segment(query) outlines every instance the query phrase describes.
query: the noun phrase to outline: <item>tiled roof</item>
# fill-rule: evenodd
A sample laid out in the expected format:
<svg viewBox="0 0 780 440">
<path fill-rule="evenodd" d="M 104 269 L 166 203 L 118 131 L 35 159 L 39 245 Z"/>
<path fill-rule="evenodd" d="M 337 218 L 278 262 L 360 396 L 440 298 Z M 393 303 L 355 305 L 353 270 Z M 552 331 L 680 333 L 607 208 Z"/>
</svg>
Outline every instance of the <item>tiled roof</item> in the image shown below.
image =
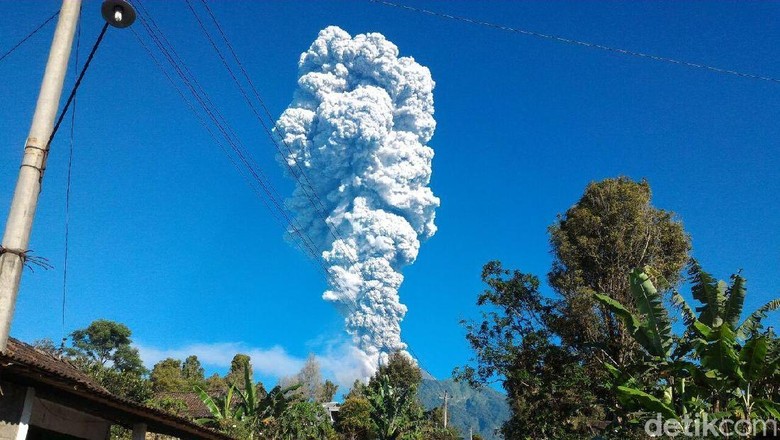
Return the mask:
<svg viewBox="0 0 780 440">
<path fill-rule="evenodd" d="M 85 412 L 92 412 L 101 417 L 117 422 L 147 423 L 150 431 L 179 437 L 215 440 L 231 440 L 228 436 L 197 424 L 190 420 L 113 395 L 91 378 L 79 370 L 69 362 L 13 338 L 9 338 L 5 354 L 0 352 L 0 368 L 3 380 L 20 383 L 35 387 L 37 391 L 50 392 L 84 404 Z M 73 409 L 82 409 L 74 404 Z"/>
</svg>

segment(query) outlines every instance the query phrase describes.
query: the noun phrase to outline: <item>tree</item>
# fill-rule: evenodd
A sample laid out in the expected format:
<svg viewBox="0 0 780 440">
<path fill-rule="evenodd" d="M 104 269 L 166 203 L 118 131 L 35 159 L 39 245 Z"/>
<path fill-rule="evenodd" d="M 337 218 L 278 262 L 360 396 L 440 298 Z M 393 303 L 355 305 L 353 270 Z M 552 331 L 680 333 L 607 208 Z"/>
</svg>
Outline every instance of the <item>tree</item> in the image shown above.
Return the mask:
<svg viewBox="0 0 780 440">
<path fill-rule="evenodd" d="M 228 386 L 226 380 L 216 373 L 215 373 L 207 379 L 206 378 L 205 385 L 205 389 L 212 393 L 223 392 L 227 390 Z"/>
<path fill-rule="evenodd" d="M 54 345 L 53 341 L 49 338 L 45 338 L 36 340 L 31 344 L 34 348 L 41 351 L 53 356 L 59 356 L 61 353 L 59 349 Z"/>
<path fill-rule="evenodd" d="M 145 376 L 147 371 L 144 367 L 137 349 L 132 347 L 131 332 L 128 327 L 122 324 L 107 320 L 95 320 L 87 328 L 76 330 L 71 335 L 73 345 L 66 350 L 66 354 L 78 368 L 88 374 L 109 391 L 115 395 L 139 402 L 143 402 L 151 398 L 151 385 Z"/>
<path fill-rule="evenodd" d="M 188 390 L 186 391 L 191 391 L 196 386 L 204 387 L 206 380 L 204 375 L 205 371 L 196 355 L 191 355 L 186 358 L 181 367 L 181 374 L 184 380 L 186 381 Z"/>
<path fill-rule="evenodd" d="M 444 428 L 443 423 L 444 421 L 443 410 L 440 406 L 425 413 L 425 420 L 420 431 L 423 439 L 428 440 L 461 440 L 461 436 L 457 428 L 450 426 Z"/>
<path fill-rule="evenodd" d="M 395 352 L 390 355 L 387 362 L 379 367 L 376 373 L 370 378 L 368 383 L 362 391 L 371 406 L 370 419 L 372 423 L 372 429 L 379 440 L 391 440 L 413 438 L 420 435 L 420 431 L 424 421 L 424 412 L 418 398 L 418 389 L 422 379 L 422 371 L 408 355 L 400 352 Z"/>
<path fill-rule="evenodd" d="M 390 384 L 397 390 L 402 391 L 410 390 L 416 393 L 417 389 L 422 381 L 422 372 L 413 360 L 406 354 L 398 351 L 390 354 L 386 363 L 380 366 L 375 374 L 369 379 L 368 388 L 378 389 L 380 380 L 383 376 L 387 376 Z"/>
<path fill-rule="evenodd" d="M 77 330 L 71 333 L 72 347 L 67 350 L 68 355 L 84 361 L 110 367 L 122 372 L 134 372 L 141 373 L 145 371 L 137 349 L 132 347 L 131 332 L 129 328 L 123 324 L 103 319 L 92 322 L 86 329 Z"/>
<path fill-rule="evenodd" d="M 278 422 L 278 431 L 280 440 L 327 440 L 335 437 L 335 432 L 329 420 L 329 416 L 321 404 L 307 400 L 295 402 L 285 411 L 280 416 Z"/>
<path fill-rule="evenodd" d="M 372 407 L 368 399 L 362 395 L 352 395 L 347 397 L 341 406 L 339 412 L 339 416 L 336 422 L 336 430 L 343 435 L 344 440 L 370 440 L 373 436 L 373 425 L 370 418 Z"/>
<path fill-rule="evenodd" d="M 244 377 L 244 370 L 248 369 L 251 378 L 253 375 L 251 362 L 251 358 L 247 355 L 238 353 L 234 356 L 231 362 L 231 366 L 229 372 L 224 378 L 228 385 L 243 383 Z"/>
<path fill-rule="evenodd" d="M 151 372 L 150 377 L 154 391 L 159 392 L 180 392 L 189 391 L 187 382 L 182 373 L 181 361 L 171 358 L 167 358 L 155 364 Z"/>
<path fill-rule="evenodd" d="M 304 399 L 310 401 L 321 401 L 323 383 L 319 363 L 314 355 L 310 354 L 300 371 L 297 374 L 294 381 L 302 385 L 300 391 Z"/>
<path fill-rule="evenodd" d="M 476 355 L 477 367 L 467 366 L 455 371 L 456 379 L 466 381 L 473 386 L 478 387 L 499 380 L 506 392 L 512 415 L 502 428 L 503 437 L 515 439 L 538 438 L 582 438 L 591 433 L 592 423 L 603 418 L 594 393 L 598 388 L 598 378 L 588 374 L 577 352 L 569 346 L 562 344 L 556 330 L 560 325 L 559 302 L 543 297 L 539 290 L 540 280 L 535 276 L 505 269 L 500 262 L 494 261 L 484 265 L 481 278 L 488 288 L 478 296 L 477 305 L 485 308 L 478 322 L 464 321 L 467 332 L 466 337 Z"/>
<path fill-rule="evenodd" d="M 330 402 L 334 399 L 339 387 L 338 385 L 327 379 L 322 385 L 317 401 L 324 403 Z"/>
<path fill-rule="evenodd" d="M 651 204 L 651 189 L 646 181 L 636 182 L 624 177 L 589 183 L 580 200 L 549 228 L 551 246 L 554 259 L 552 268 L 548 276 L 550 284 L 563 298 L 566 318 L 574 321 L 576 325 L 567 327 L 570 331 L 562 331 L 560 335 L 577 348 L 598 345 L 621 365 L 631 360 L 637 348 L 618 319 L 605 307 L 595 305 L 593 293 L 603 293 L 624 304 L 629 304 L 630 295 L 628 281 L 625 275 L 635 268 L 650 265 L 673 286 L 680 280 L 680 273 L 687 261 L 691 240 L 673 213 L 655 208 Z"/>
</svg>

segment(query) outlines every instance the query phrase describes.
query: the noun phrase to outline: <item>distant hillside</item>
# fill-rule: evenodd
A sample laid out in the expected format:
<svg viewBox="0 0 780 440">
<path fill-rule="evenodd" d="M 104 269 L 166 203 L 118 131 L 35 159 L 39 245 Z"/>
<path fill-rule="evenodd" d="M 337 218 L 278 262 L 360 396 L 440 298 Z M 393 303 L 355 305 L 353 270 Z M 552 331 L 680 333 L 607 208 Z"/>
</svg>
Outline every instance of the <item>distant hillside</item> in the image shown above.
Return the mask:
<svg viewBox="0 0 780 440">
<path fill-rule="evenodd" d="M 441 381 L 425 378 L 422 383 L 419 392 L 422 403 L 427 410 L 442 405 L 442 399 L 445 389 L 451 397 L 449 407 L 449 420 L 452 425 L 458 427 L 464 437 L 468 438 L 469 428 L 473 428 L 474 433 L 478 433 L 486 439 L 493 440 L 500 440 L 499 436 L 494 434 L 494 430 L 502 425 L 510 416 L 509 409 L 504 395 L 490 388 L 484 388 L 480 390 L 476 390 L 470 387 L 465 383 L 457 383 L 450 379 Z"/>
</svg>

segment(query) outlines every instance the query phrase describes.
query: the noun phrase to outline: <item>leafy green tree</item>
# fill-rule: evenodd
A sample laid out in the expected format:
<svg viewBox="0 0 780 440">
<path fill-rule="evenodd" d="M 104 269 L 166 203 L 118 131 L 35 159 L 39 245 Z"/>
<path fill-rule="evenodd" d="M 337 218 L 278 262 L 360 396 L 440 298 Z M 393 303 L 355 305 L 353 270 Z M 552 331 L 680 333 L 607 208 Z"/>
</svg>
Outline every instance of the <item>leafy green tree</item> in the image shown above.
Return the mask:
<svg viewBox="0 0 780 440">
<path fill-rule="evenodd" d="M 426 440 L 460 440 L 462 438 L 458 429 L 452 426 L 444 427 L 444 423 L 443 411 L 441 407 L 437 407 L 425 413 L 425 419 L 420 430 L 421 437 Z"/>
<path fill-rule="evenodd" d="M 502 428 L 504 437 L 515 439 L 538 438 L 580 439 L 592 432 L 593 424 L 604 417 L 595 394 L 598 389 L 598 378 L 588 374 L 577 351 L 563 343 L 555 330 L 560 327 L 559 303 L 544 297 L 539 290 L 539 279 L 535 276 L 505 269 L 500 262 L 494 261 L 484 265 L 481 278 L 488 288 L 477 298 L 477 305 L 484 308 L 481 320 L 474 322 L 465 321 L 466 337 L 476 355 L 477 366 L 466 366 L 455 371 L 456 378 L 477 387 L 499 380 L 506 392 L 512 415 Z"/>
<path fill-rule="evenodd" d="M 383 374 L 372 377 L 373 384 L 369 386 L 368 400 L 371 406 L 370 416 L 378 440 L 397 440 L 405 438 L 412 438 L 418 433 L 421 426 L 423 415 L 421 406 L 415 402 L 416 394 L 413 387 L 404 387 L 402 383 L 394 386 L 389 375 Z"/>
<path fill-rule="evenodd" d="M 389 355 L 386 363 L 380 365 L 376 373 L 369 379 L 368 388 L 373 389 L 378 389 L 380 380 L 386 375 L 390 384 L 397 390 L 403 392 L 409 391 L 415 394 L 422 380 L 422 371 L 408 355 L 397 351 Z"/>
<path fill-rule="evenodd" d="M 128 327 L 120 323 L 107 320 L 95 320 L 87 328 L 76 330 L 71 334 L 72 346 L 66 349 L 65 353 L 77 367 L 91 376 L 104 387 L 113 394 L 139 402 L 143 402 L 151 398 L 152 392 L 150 383 L 146 378 L 147 371 L 144 367 L 137 349 L 132 347 L 131 332 Z"/>
<path fill-rule="evenodd" d="M 226 380 L 216 373 L 215 373 L 207 379 L 206 378 L 205 385 L 205 389 L 212 393 L 225 392 L 228 388 Z"/>
<path fill-rule="evenodd" d="M 205 371 L 196 355 L 191 355 L 186 358 L 181 367 L 181 374 L 187 385 L 188 391 L 191 391 L 196 386 L 204 387 L 206 382 L 205 375 L 204 377 Z"/>
<path fill-rule="evenodd" d="M 278 438 L 282 440 L 326 440 L 335 438 L 335 432 L 330 422 L 328 414 L 321 404 L 307 400 L 292 403 L 288 409 L 282 413 L 278 420 Z"/>
<path fill-rule="evenodd" d="M 371 404 L 367 398 L 361 394 L 356 393 L 347 397 L 341 406 L 339 412 L 339 416 L 336 422 L 336 429 L 342 436 L 343 440 L 369 440 L 374 438 L 373 429 L 373 425 L 370 417 L 372 409 Z"/>
<path fill-rule="evenodd" d="M 331 381 L 327 379 L 322 385 L 317 401 L 325 403 L 333 401 L 338 390 L 339 386 Z"/>
<path fill-rule="evenodd" d="M 422 371 L 409 356 L 400 352 L 395 352 L 390 355 L 386 361 L 369 380 L 367 385 L 354 387 L 350 395 L 357 396 L 361 395 L 366 398 L 371 406 L 370 418 L 373 432 L 379 440 L 396 439 L 414 439 L 419 438 L 424 421 L 424 411 L 418 397 L 418 391 L 422 378 Z"/>
<path fill-rule="evenodd" d="M 251 359 L 248 355 L 238 353 L 234 356 L 231 362 L 231 365 L 228 373 L 225 377 L 225 380 L 228 385 L 235 384 L 239 384 L 243 383 L 244 377 L 244 370 L 248 368 L 251 378 L 253 375 Z"/>
<path fill-rule="evenodd" d="M 185 417 L 188 415 L 188 407 L 185 401 L 179 398 L 172 396 L 155 396 L 146 402 L 147 405 L 167 412 L 178 416 Z"/>
<path fill-rule="evenodd" d="M 94 321 L 85 329 L 76 330 L 71 334 L 72 346 L 67 349 L 67 354 L 73 357 L 89 363 L 95 363 L 104 367 L 108 366 L 122 372 L 136 372 L 140 374 L 145 372 L 138 350 L 131 346 L 131 330 L 123 324 L 103 319 Z"/>
<path fill-rule="evenodd" d="M 690 238 L 672 212 L 661 210 L 651 205 L 651 189 L 646 181 L 637 182 L 625 177 L 589 183 L 581 199 L 549 228 L 551 246 L 554 259 L 552 268 L 548 276 L 550 284 L 563 298 L 564 318 L 575 321 L 576 325 L 568 325 L 558 331 L 567 343 L 579 348 L 597 345 L 610 357 L 621 365 L 631 361 L 637 349 L 622 323 L 608 309 L 594 302 L 593 293 L 603 293 L 624 304 L 631 304 L 628 281 L 625 275 L 635 268 L 650 265 L 673 286 L 680 280 L 680 273 L 687 261 L 690 248 Z"/>
<path fill-rule="evenodd" d="M 182 373 L 181 361 L 171 358 L 167 358 L 154 365 L 150 375 L 150 379 L 152 383 L 152 387 L 155 392 L 182 392 L 189 391 L 187 382 Z"/>
</svg>

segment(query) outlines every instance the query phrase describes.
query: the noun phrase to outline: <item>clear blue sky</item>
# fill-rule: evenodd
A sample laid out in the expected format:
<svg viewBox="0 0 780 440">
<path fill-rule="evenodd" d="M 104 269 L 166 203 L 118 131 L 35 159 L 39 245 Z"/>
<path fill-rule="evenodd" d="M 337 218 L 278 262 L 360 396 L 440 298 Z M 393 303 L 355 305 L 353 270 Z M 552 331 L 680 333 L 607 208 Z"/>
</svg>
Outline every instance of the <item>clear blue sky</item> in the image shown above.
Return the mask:
<svg viewBox="0 0 780 440">
<path fill-rule="evenodd" d="M 435 149 L 432 186 L 442 203 L 437 215 L 438 233 L 422 246 L 417 263 L 406 269 L 400 296 L 409 309 L 402 335 L 432 375 L 444 377 L 471 357 L 458 320 L 475 317 L 481 265 L 492 258 L 544 278 L 551 262 L 545 228 L 578 199 L 588 181 L 621 175 L 650 180 L 656 206 L 677 212 L 693 238 L 694 255 L 720 279 L 741 268 L 749 281 L 748 311 L 779 295 L 776 276 L 780 268 L 780 123 L 780 85 L 567 45 L 394 9 L 364 1 L 213 2 L 213 6 L 274 116 L 286 109 L 295 87 L 298 58 L 324 26 L 336 24 L 352 34 L 378 31 L 433 72 L 438 129 L 430 145 Z M 330 342 L 342 337 L 341 317 L 319 297 L 326 286 L 321 273 L 283 240 L 283 231 L 195 120 L 128 30 L 110 29 L 79 94 L 72 187 L 70 253 L 66 332 L 102 317 L 126 323 L 148 353 L 177 353 L 195 344 L 218 351 L 230 342 L 259 353 L 274 348 L 260 374 L 266 380 L 311 352 L 326 353 Z M 464 2 L 409 2 L 409 4 L 527 29 L 779 78 L 777 43 L 780 39 L 780 2 Z M 24 340 L 61 337 L 62 272 L 65 182 L 69 127 L 65 126 L 53 145 L 31 244 L 36 254 L 49 258 L 56 269 L 24 273 L 12 334 Z M 293 188 L 274 160 L 274 149 L 233 87 L 182 1 L 149 1 L 147 7 L 231 120 L 282 195 Z M 53 30 L 51 25 L 0 64 L 0 210 L 5 218 Z M 0 2 L 0 50 L 6 49 L 58 8 L 57 1 Z M 102 26 L 98 1 L 87 0 L 84 5 L 81 60 Z M 209 369 L 224 369 L 224 361 L 214 360 Z"/>
</svg>

